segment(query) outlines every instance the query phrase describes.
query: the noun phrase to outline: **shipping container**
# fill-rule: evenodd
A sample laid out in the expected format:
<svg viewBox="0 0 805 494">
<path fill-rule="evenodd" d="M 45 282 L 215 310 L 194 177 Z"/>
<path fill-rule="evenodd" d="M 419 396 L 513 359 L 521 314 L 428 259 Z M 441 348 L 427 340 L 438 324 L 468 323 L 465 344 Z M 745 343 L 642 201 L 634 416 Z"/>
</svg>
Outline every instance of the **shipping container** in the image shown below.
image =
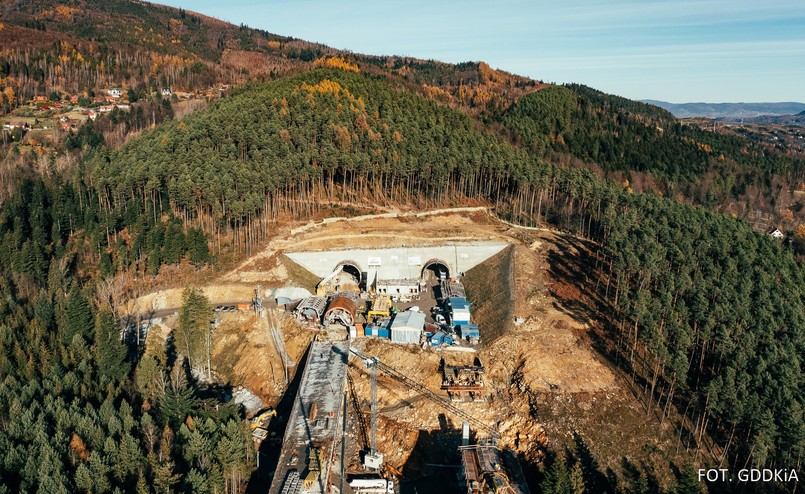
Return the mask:
<svg viewBox="0 0 805 494">
<path fill-rule="evenodd" d="M 390 339 L 390 330 L 386 327 L 378 326 L 371 324 L 367 324 L 364 329 L 363 334 L 366 336 L 372 336 Z"/>
<path fill-rule="evenodd" d="M 462 325 L 458 325 L 457 328 L 459 334 L 462 338 L 467 340 L 474 339 L 479 339 L 480 337 L 479 329 L 477 324 L 464 324 Z"/>
</svg>

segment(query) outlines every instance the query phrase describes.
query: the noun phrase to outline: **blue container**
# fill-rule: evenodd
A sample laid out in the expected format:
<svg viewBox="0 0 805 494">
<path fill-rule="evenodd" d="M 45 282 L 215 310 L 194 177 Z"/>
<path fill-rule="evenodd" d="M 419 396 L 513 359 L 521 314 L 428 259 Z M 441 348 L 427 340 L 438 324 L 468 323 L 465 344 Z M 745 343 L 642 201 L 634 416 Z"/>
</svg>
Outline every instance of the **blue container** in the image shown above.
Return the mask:
<svg viewBox="0 0 805 494">
<path fill-rule="evenodd" d="M 444 332 L 439 331 L 434 334 L 430 339 L 431 344 L 433 347 L 437 347 L 441 345 L 441 344 L 445 342 L 445 336 L 446 336 Z"/>
<path fill-rule="evenodd" d="M 367 336 L 381 337 L 382 338 L 390 339 L 390 331 L 388 327 L 381 326 L 377 326 L 373 324 L 367 324 L 364 328 L 364 335 Z"/>
<path fill-rule="evenodd" d="M 460 335 L 463 339 L 469 339 L 473 338 L 478 339 L 480 338 L 480 334 L 479 329 L 477 324 L 462 324 L 457 327 L 458 331 Z"/>
</svg>

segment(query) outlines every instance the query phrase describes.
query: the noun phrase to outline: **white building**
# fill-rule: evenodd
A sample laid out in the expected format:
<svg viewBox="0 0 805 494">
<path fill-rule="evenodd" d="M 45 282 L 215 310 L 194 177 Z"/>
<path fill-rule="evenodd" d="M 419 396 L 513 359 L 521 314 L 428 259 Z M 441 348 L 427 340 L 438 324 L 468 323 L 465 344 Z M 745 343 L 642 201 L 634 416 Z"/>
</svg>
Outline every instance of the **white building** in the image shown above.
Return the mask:
<svg viewBox="0 0 805 494">
<path fill-rule="evenodd" d="M 411 343 L 418 344 L 425 324 L 425 316 L 422 312 L 414 311 L 406 311 L 396 314 L 390 325 L 391 341 L 398 343 Z"/>
<path fill-rule="evenodd" d="M 420 279 L 392 279 L 388 280 L 376 280 L 375 285 L 376 289 L 376 293 L 400 297 L 408 297 L 420 295 L 421 290 Z"/>
</svg>

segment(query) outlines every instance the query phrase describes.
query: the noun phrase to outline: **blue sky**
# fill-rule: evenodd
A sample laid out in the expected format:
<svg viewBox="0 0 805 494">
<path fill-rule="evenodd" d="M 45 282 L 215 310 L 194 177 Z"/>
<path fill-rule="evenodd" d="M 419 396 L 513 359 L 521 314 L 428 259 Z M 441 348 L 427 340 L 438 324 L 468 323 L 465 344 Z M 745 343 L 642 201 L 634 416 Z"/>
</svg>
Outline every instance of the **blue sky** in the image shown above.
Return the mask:
<svg viewBox="0 0 805 494">
<path fill-rule="evenodd" d="M 549 82 L 577 82 L 633 99 L 656 99 L 675 102 L 805 101 L 805 0 L 660 0 L 556 0 L 549 2 L 542 0 L 429 0 L 356 0 L 352 1 L 294 0 L 163 0 L 158 2 L 200 12 L 221 19 L 356 52 L 381 55 L 402 55 L 453 62 L 482 59 L 493 67 Z"/>
</svg>

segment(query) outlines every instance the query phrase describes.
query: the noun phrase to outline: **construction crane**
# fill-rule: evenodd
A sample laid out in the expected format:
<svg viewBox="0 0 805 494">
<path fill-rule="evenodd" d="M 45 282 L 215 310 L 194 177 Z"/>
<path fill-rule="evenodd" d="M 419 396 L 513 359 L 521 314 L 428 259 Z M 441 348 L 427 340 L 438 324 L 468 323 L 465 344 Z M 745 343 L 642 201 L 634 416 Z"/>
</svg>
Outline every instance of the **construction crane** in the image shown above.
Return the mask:
<svg viewBox="0 0 805 494">
<path fill-rule="evenodd" d="M 377 390 L 377 369 L 379 362 L 375 357 L 368 357 L 363 359 L 365 366 L 369 369 L 370 375 L 370 397 L 370 409 L 371 413 L 370 426 L 371 430 L 370 437 L 370 449 L 364 458 L 364 467 L 379 470 L 383 464 L 383 454 L 377 451 L 377 415 L 378 411 Z"/>
<path fill-rule="evenodd" d="M 499 434 L 495 428 L 476 418 L 452 404 L 451 401 L 433 392 L 420 383 L 406 376 L 402 373 L 391 367 L 383 363 L 376 357 L 367 355 L 350 346 L 350 352 L 357 356 L 366 362 L 371 360 L 376 368 L 372 377 L 375 388 L 376 386 L 376 374 L 377 370 L 405 385 L 416 392 L 439 405 L 443 408 L 458 416 L 474 425 L 476 429 L 485 431 L 493 438 L 498 438 Z M 373 416 L 373 436 L 376 436 L 376 417 Z M 376 405 L 376 387 L 372 397 L 375 403 L 372 410 L 374 412 Z"/>
</svg>

